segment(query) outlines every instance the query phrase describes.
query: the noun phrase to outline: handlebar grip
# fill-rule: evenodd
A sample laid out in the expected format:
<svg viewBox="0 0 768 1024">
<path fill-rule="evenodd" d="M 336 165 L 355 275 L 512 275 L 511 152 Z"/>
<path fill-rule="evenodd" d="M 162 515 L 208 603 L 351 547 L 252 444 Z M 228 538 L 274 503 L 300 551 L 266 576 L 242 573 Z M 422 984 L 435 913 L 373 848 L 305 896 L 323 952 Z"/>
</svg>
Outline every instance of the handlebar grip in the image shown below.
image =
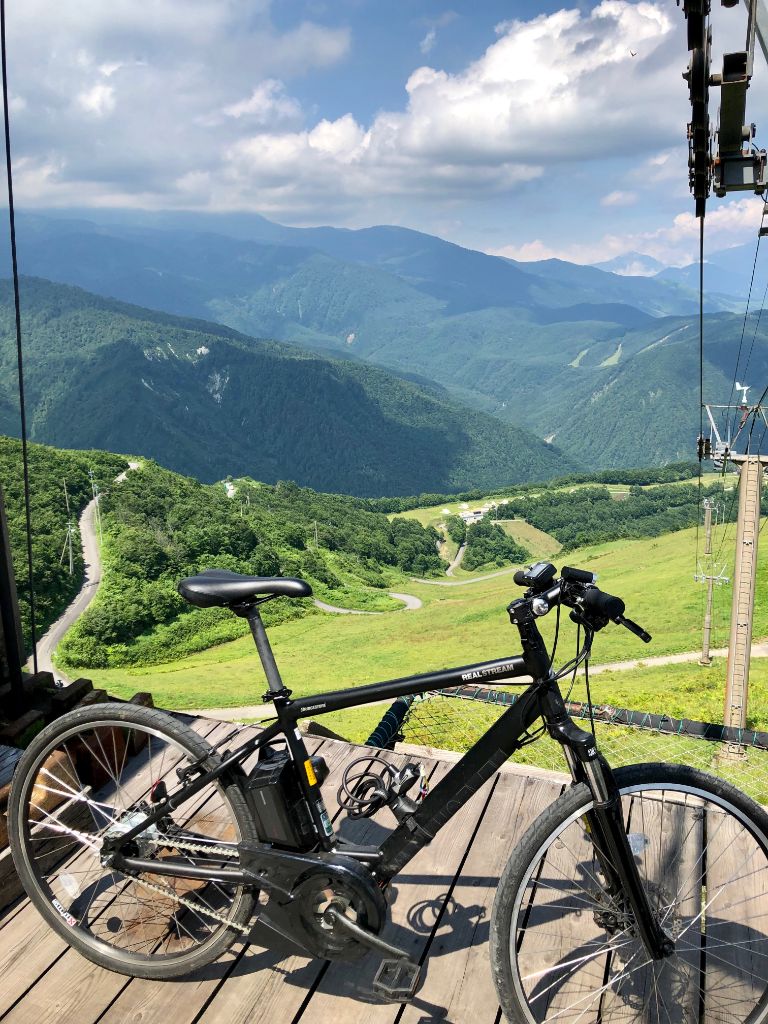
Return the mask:
<svg viewBox="0 0 768 1024">
<path fill-rule="evenodd" d="M 585 584 L 593 584 L 596 578 L 595 574 L 589 571 L 567 566 L 561 569 L 561 576 L 564 581 Z"/>
<path fill-rule="evenodd" d="M 595 587 L 585 590 L 582 598 L 584 606 L 588 609 L 609 618 L 614 620 L 622 616 L 625 610 L 625 604 L 620 598 L 602 591 Z"/>
</svg>

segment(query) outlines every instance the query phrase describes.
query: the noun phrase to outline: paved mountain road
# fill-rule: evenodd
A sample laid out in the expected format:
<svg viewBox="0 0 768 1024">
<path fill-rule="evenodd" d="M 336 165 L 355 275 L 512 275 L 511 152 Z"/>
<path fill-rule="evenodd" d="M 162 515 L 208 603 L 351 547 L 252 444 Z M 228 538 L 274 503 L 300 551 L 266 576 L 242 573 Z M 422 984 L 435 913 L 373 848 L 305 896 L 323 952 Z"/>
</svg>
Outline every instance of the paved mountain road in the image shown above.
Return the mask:
<svg viewBox="0 0 768 1024">
<path fill-rule="evenodd" d="M 314 605 L 321 610 L 329 613 L 340 614 L 363 615 L 375 615 L 388 614 L 387 612 L 350 609 L 334 606 L 318 600 L 314 600 Z M 412 610 L 416 610 L 422 607 L 423 603 L 417 596 L 393 592 L 389 592 L 388 596 L 404 603 L 405 607 L 402 611 Z"/>
<path fill-rule="evenodd" d="M 101 582 L 102 566 L 96 526 L 96 509 L 98 499 L 94 498 L 85 507 L 79 519 L 79 526 L 85 572 L 83 585 L 77 595 L 63 613 L 37 642 L 37 661 L 39 670 L 50 672 L 65 682 L 72 681 L 54 666 L 52 658 L 58 644 L 67 631 L 83 613 L 94 598 Z M 126 479 L 127 472 L 138 468 L 141 463 L 131 461 L 126 469 L 114 479 L 116 484 Z M 31 658 L 26 667 L 31 670 Z"/>
<path fill-rule="evenodd" d="M 456 568 L 459 567 L 464 557 L 466 550 L 466 542 L 461 543 L 453 560 L 446 569 L 446 576 L 452 576 Z"/>
<path fill-rule="evenodd" d="M 39 671 L 47 671 L 66 682 L 72 681 L 53 665 L 52 657 L 60 640 L 85 610 L 96 595 L 101 579 L 102 566 L 95 522 L 97 499 L 92 499 L 86 506 L 80 517 L 79 524 L 85 570 L 84 582 L 79 592 L 63 613 L 37 642 L 37 662 Z M 31 669 L 31 658 L 27 667 Z"/>
</svg>

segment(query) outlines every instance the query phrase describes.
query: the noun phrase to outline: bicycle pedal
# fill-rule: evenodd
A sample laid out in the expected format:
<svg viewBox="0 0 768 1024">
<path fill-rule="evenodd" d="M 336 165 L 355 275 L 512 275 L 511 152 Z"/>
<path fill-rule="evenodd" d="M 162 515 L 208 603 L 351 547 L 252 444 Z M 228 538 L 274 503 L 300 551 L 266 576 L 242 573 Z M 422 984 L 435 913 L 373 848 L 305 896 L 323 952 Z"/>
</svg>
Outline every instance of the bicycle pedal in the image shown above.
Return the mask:
<svg viewBox="0 0 768 1024">
<path fill-rule="evenodd" d="M 377 971 L 372 986 L 373 993 L 387 1000 L 398 1003 L 408 1001 L 413 998 L 419 986 L 421 970 L 420 966 L 408 960 L 400 959 L 383 959 Z"/>
</svg>

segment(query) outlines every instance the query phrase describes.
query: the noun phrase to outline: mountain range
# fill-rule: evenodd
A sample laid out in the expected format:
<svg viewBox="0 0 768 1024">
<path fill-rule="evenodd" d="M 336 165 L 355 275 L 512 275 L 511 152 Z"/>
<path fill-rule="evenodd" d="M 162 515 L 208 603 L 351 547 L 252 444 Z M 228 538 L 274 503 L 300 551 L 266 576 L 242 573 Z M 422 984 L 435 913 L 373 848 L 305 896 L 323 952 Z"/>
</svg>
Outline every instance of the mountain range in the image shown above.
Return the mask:
<svg viewBox="0 0 768 1024">
<path fill-rule="evenodd" d="M 257 349 L 242 337 L 289 342 L 304 348 L 300 359 L 341 358 L 345 374 L 363 375 L 363 363 L 386 369 L 402 387 L 420 388 L 466 423 L 482 424 L 487 445 L 497 421 L 516 424 L 516 437 L 524 442 L 542 477 L 550 460 L 564 459 L 588 469 L 690 458 L 698 429 L 698 280 L 690 268 L 660 269 L 639 254 L 641 275 L 627 273 L 632 263 L 588 267 L 557 260 L 522 263 L 470 250 L 427 234 L 389 225 L 358 230 L 285 227 L 254 214 L 137 213 L 131 210 L 69 213 L 26 213 L 19 217 L 20 264 L 25 271 L 156 310 L 218 322 L 240 333 L 218 343 Z M 759 382 L 768 367 L 767 335 L 758 315 L 743 319 L 743 300 L 727 294 L 722 275 L 716 277 L 725 290 L 707 292 L 704 344 L 705 398 L 727 402 L 738 349 L 751 353 L 743 378 Z M 739 278 L 739 261 L 730 251 L 718 255 L 731 270 L 730 289 Z M 211 478 L 203 464 L 172 462 L 171 466 Z M 377 474 L 370 470 L 367 483 L 344 487 L 370 494 Z M 533 435 L 554 443 L 560 452 L 535 447 Z M 521 461 L 507 454 L 506 473 L 521 471 Z M 171 388 L 176 367 L 170 363 L 163 386 Z M 236 471 L 258 475 L 256 468 L 238 462 Z M 328 489 L 330 481 L 304 478 L 304 482 Z M 404 419 L 416 424 L 414 401 Z M 486 465 L 498 467 L 499 448 Z M 212 437 L 219 438 L 219 425 L 211 425 Z M 310 402 L 311 390 L 296 399 Z"/>
<path fill-rule="evenodd" d="M 21 294 L 24 317 L 26 396 L 31 439 L 61 447 L 118 450 L 154 457 L 176 470 L 211 482 L 226 476 L 249 475 L 267 483 L 289 478 L 303 484 L 361 496 L 459 490 L 552 476 L 573 469 L 573 463 L 559 451 L 519 428 L 456 404 L 442 388 L 353 360 L 248 337 L 227 327 L 140 308 L 41 279 L 22 278 Z M 15 350 L 13 296 L 9 281 L 0 281 L 0 433 L 17 434 L 19 422 L 15 394 Z"/>
</svg>

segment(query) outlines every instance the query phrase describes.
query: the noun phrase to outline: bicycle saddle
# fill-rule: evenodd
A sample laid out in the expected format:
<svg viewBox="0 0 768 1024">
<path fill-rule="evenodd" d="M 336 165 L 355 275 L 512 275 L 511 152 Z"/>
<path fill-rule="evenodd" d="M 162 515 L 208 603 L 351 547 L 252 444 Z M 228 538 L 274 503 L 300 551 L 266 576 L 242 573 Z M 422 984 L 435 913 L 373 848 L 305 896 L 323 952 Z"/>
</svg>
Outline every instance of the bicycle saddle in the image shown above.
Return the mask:
<svg viewBox="0 0 768 1024">
<path fill-rule="evenodd" d="M 228 570 L 215 568 L 207 570 L 195 576 L 184 579 L 178 584 L 178 591 L 185 600 L 198 607 L 226 606 L 238 604 L 246 604 L 262 596 L 306 597 L 312 596 L 312 588 L 307 582 L 298 578 L 286 577 L 263 577 L 242 575 Z"/>
</svg>

